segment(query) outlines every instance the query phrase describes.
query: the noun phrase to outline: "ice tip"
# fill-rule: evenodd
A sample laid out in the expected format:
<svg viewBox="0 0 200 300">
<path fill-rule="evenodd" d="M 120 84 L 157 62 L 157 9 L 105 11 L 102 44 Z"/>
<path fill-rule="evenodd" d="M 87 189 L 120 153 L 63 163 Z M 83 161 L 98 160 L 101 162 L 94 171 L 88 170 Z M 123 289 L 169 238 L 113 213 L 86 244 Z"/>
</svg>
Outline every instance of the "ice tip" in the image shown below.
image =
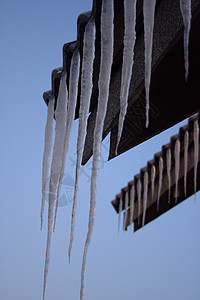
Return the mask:
<svg viewBox="0 0 200 300">
<path fill-rule="evenodd" d="M 71 257 L 71 252 L 72 251 L 68 250 L 68 259 L 70 265 Z"/>
<path fill-rule="evenodd" d="M 145 127 L 148 128 L 149 126 L 149 113 L 147 109 L 146 114 L 146 122 Z"/>
<path fill-rule="evenodd" d="M 41 232 L 43 228 L 43 217 L 41 216 L 40 228 Z"/>
<path fill-rule="evenodd" d="M 45 300 L 45 285 L 43 288 L 43 295 L 42 299 Z"/>
<path fill-rule="evenodd" d="M 189 70 L 185 71 L 185 81 L 187 84 L 188 80 L 188 71 Z"/>
</svg>

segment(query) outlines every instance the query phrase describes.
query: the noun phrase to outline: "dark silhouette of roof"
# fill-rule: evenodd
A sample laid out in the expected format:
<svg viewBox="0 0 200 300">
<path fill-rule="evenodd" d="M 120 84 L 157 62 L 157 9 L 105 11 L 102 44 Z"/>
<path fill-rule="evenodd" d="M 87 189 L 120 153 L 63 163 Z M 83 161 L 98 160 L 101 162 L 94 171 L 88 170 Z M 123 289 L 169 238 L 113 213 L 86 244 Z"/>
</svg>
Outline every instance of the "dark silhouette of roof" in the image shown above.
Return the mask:
<svg viewBox="0 0 200 300">
<path fill-rule="evenodd" d="M 155 154 L 153 159 L 147 162 L 147 165 L 141 169 L 139 173 L 134 176 L 132 180 L 128 183 L 126 187 L 122 188 L 120 193 L 116 195 L 112 203 L 112 204 L 118 214 L 120 201 L 122 201 L 122 210 L 125 210 L 125 199 L 128 195 L 128 210 L 126 222 L 124 225 L 125 230 L 130 224 L 130 199 L 132 194 L 131 191 L 134 187 L 135 192 L 134 201 L 134 212 L 133 219 L 135 231 L 142 227 L 144 196 L 143 198 L 144 190 L 143 182 L 144 174 L 147 170 L 148 176 L 148 186 L 147 207 L 145 221 L 144 225 L 148 223 L 178 204 L 190 196 L 194 194 L 194 123 L 197 119 L 200 126 L 200 114 L 197 114 L 190 118 L 187 125 L 180 128 L 179 133 L 172 137 L 169 143 L 163 146 L 161 151 Z M 175 183 L 176 182 L 175 175 L 175 144 L 178 139 L 180 142 L 180 169 L 178 179 L 178 191 L 177 200 L 176 202 Z M 184 153 L 185 149 L 184 138 L 187 131 L 189 135 L 188 154 L 186 190 L 186 196 L 184 189 Z M 158 192 L 159 184 L 159 159 L 161 156 L 163 160 L 163 176 L 159 204 L 159 209 L 157 209 Z M 171 176 L 170 195 L 169 192 L 167 170 L 167 156 L 166 154 L 168 149 L 171 149 Z M 142 194 L 140 213 L 138 207 L 137 182 L 140 178 L 142 185 L 142 189 L 141 196 Z M 156 172 L 154 187 L 154 194 L 152 199 L 151 188 L 151 168 L 153 164 L 155 166 Z M 198 155 L 198 168 L 196 184 L 197 184 L 197 192 L 200 188 L 200 155 Z"/>
</svg>

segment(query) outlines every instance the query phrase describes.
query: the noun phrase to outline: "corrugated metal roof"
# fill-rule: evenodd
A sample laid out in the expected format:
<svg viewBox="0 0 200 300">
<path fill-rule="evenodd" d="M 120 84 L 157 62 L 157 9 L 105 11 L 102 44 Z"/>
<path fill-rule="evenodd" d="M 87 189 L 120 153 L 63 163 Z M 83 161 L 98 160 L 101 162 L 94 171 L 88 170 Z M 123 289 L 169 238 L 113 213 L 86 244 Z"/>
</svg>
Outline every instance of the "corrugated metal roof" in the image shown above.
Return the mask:
<svg viewBox="0 0 200 300">
<path fill-rule="evenodd" d="M 117 213 L 119 213 L 120 201 L 122 201 L 122 210 L 125 210 L 125 204 L 126 194 L 128 197 L 128 204 L 127 219 L 124 225 L 125 230 L 133 221 L 135 231 L 142 227 L 142 223 L 144 203 L 144 187 L 143 180 L 145 172 L 147 172 L 149 180 L 148 185 L 148 189 L 147 206 L 145 222 L 145 225 L 184 200 L 194 194 L 194 124 L 197 119 L 199 126 L 200 124 L 200 114 L 197 114 L 190 118 L 187 125 L 181 127 L 178 134 L 171 137 L 171 139 L 169 143 L 163 146 L 161 151 L 155 154 L 153 159 L 147 162 L 146 166 L 140 169 L 140 172 L 134 176 L 132 180 L 128 183 L 126 187 L 122 188 L 120 193 L 115 196 L 115 200 L 111 202 Z M 175 183 L 175 144 L 178 139 L 180 142 L 180 169 L 178 179 L 178 193 L 177 200 L 176 202 Z M 187 131 L 189 135 L 188 151 L 187 152 L 188 156 L 187 171 L 187 187 L 186 185 L 187 194 L 184 193 L 184 157 L 185 147 L 184 138 Z M 159 210 L 157 210 L 157 206 L 159 182 L 159 161 L 161 157 L 163 160 L 163 175 L 161 191 L 160 193 Z M 167 168 L 167 159 L 166 155 L 169 148 L 171 151 L 171 167 L 170 202 L 168 196 L 169 194 Z M 137 188 L 137 184 L 138 180 L 141 180 L 142 186 L 142 193 L 141 191 L 142 198 L 140 212 L 139 211 Z M 132 222 L 130 222 L 130 205 L 133 189 L 135 190 L 134 197 L 134 212 Z M 154 194 L 152 198 L 152 187 L 151 172 L 152 166 L 155 166 L 156 174 L 155 173 Z M 198 160 L 197 185 L 197 190 L 200 190 L 200 154 L 198 150 L 199 155 Z"/>
</svg>

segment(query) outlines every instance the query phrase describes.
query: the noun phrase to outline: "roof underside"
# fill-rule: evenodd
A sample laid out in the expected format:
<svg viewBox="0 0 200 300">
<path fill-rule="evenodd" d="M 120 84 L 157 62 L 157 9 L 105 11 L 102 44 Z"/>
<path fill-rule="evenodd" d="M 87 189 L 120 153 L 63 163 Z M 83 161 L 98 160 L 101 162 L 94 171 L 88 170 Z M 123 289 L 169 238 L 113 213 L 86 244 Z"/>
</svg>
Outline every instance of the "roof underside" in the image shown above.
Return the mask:
<svg viewBox="0 0 200 300">
<path fill-rule="evenodd" d="M 196 119 L 200 125 L 200 115 L 198 114 L 189 119 L 188 125 L 180 128 L 179 133 L 171 138 L 170 143 L 163 146 L 161 152 L 155 154 L 153 159 L 147 163 L 147 166 L 141 169 L 139 174 L 136 174 L 133 178 L 133 180 L 128 183 L 126 187 L 122 188 L 120 193 L 116 195 L 115 200 L 112 201 L 112 204 L 118 214 L 121 200 L 122 210 L 125 210 L 125 202 L 127 196 L 128 203 L 127 201 L 128 206 L 126 215 L 124 212 L 124 220 L 123 229 L 126 229 L 134 221 L 134 232 L 142 227 L 142 223 L 144 208 L 144 174 L 147 170 L 148 178 L 148 187 L 147 198 L 146 215 L 144 225 L 155 219 L 162 214 L 178 204 L 190 196 L 194 194 L 194 182 L 196 182 L 196 191 L 200 190 L 200 153 L 198 148 L 198 160 L 197 177 L 195 181 L 194 174 L 195 157 L 194 152 L 194 123 Z M 176 198 L 176 189 L 175 166 L 176 162 L 175 155 L 175 144 L 178 139 L 180 142 L 180 155 L 178 159 L 180 159 L 180 169 L 177 184 L 178 182 L 178 188 L 177 201 Z M 159 164 L 160 156 L 163 160 L 162 183 L 160 192 L 159 205 L 159 209 L 157 209 L 159 184 Z M 169 148 L 171 151 L 171 167 L 170 176 L 171 180 L 170 189 L 169 188 L 169 178 L 167 172 L 167 152 Z M 137 183 L 139 179 L 142 184 L 140 210 L 139 207 L 138 202 Z M 185 167 L 184 162 L 184 157 L 187 151 L 187 158 L 188 156 L 186 179 L 186 193 L 185 195 L 184 174 Z M 133 196 L 134 210 L 133 218 L 130 217 L 130 208 L 131 198 Z M 155 176 L 155 183 L 152 182 L 151 175 L 152 166 L 155 166 L 156 171 Z M 186 149 L 184 141 L 186 132 L 188 132 L 189 136 L 188 150 Z M 154 192 L 152 197 L 152 184 L 154 187 Z"/>
<path fill-rule="evenodd" d="M 192 23 L 190 37 L 189 62 L 190 66 L 188 82 L 186 83 L 184 77 L 183 36 L 183 24 L 179 6 L 179 0 L 157 0 L 154 33 L 152 63 L 152 74 L 150 94 L 150 124 L 148 128 L 145 128 L 145 105 L 144 82 L 144 43 L 142 1 L 137 0 L 137 19 L 136 28 L 137 38 L 135 48 L 134 64 L 129 93 L 129 103 L 122 136 L 118 150 L 118 155 L 126 151 L 166 129 L 182 120 L 200 110 L 198 86 L 199 82 L 200 56 L 200 38 L 199 34 L 200 22 L 200 0 L 192 0 Z M 94 15 L 96 26 L 95 59 L 93 69 L 93 89 L 90 106 L 90 115 L 88 119 L 88 124 L 83 161 L 84 165 L 92 155 L 93 137 L 96 115 L 98 96 L 98 81 L 100 62 L 100 23 L 101 1 L 94 0 L 92 11 L 80 15 L 77 21 L 77 41 L 65 44 L 63 47 L 63 67 L 56 69 L 52 71 L 52 87 L 50 91 L 44 93 L 44 99 L 47 104 L 50 96 L 54 95 L 57 100 L 61 72 L 63 68 L 67 70 L 68 78 L 69 83 L 69 73 L 72 54 L 75 49 L 79 48 L 82 59 L 84 29 L 89 19 Z M 119 107 L 119 100 L 124 33 L 123 0 L 115 0 L 114 5 L 114 57 L 112 69 L 108 107 L 104 127 L 103 138 L 111 131 L 110 144 L 110 149 L 109 160 L 115 156 L 114 152 L 116 141 L 118 125 Z M 81 80 L 79 80 L 79 90 L 76 111 L 76 118 L 78 118 L 80 95 L 80 84 Z"/>
</svg>

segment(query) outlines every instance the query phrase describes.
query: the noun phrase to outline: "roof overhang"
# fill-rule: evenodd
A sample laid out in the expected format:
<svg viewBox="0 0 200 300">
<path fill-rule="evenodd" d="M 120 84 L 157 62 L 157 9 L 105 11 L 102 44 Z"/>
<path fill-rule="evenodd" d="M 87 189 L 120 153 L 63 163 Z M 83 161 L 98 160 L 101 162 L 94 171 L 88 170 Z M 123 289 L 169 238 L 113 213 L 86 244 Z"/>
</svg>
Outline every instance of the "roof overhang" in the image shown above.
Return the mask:
<svg viewBox="0 0 200 300">
<path fill-rule="evenodd" d="M 129 101 L 128 108 L 121 140 L 118 149 L 118 155 L 128 150 L 177 123 L 189 116 L 200 110 L 198 84 L 199 86 L 200 50 L 200 38 L 199 34 L 200 22 L 200 0 L 192 0 L 192 22 L 190 38 L 189 61 L 190 65 L 188 82 L 185 82 L 184 74 L 183 25 L 182 17 L 180 11 L 179 1 L 171 0 L 167 1 L 157 0 L 154 30 L 153 50 L 152 57 L 152 75 L 150 93 L 150 123 L 148 128 L 145 128 L 145 105 L 144 82 L 144 40 L 143 23 L 142 0 L 137 0 L 137 23 L 136 28 L 137 38 L 135 48 L 134 64 L 129 93 Z M 49 99 L 52 94 L 57 98 L 60 80 L 61 72 L 63 68 L 67 70 L 68 78 L 69 83 L 69 76 L 70 64 L 73 51 L 78 47 L 82 58 L 83 46 L 83 39 L 85 26 L 91 17 L 95 17 L 96 29 L 95 58 L 93 72 L 93 89 L 90 106 L 90 115 L 88 119 L 87 135 L 86 139 L 83 159 L 82 163 L 85 164 L 92 155 L 94 126 L 95 126 L 96 114 L 98 98 L 98 81 L 100 62 L 100 23 L 101 1 L 94 0 L 92 11 L 80 15 L 77 21 L 77 41 L 63 45 L 63 67 L 53 70 L 52 75 L 52 87 L 50 91 L 44 93 L 44 99 L 47 104 Z M 107 112 L 104 124 L 103 139 L 111 131 L 110 144 L 109 159 L 115 157 L 115 148 L 118 124 L 119 108 L 119 101 L 124 32 L 123 1 L 117 0 L 114 3 L 114 36 L 115 40 L 114 49 L 114 55 Z M 76 114 L 76 118 L 78 118 L 80 98 L 80 80 Z"/>
<path fill-rule="evenodd" d="M 151 161 L 148 161 L 146 166 L 141 169 L 139 173 L 135 175 L 133 180 L 128 183 L 126 187 L 122 188 L 120 193 L 116 195 L 115 199 L 111 202 L 117 213 L 119 213 L 120 201 L 122 201 L 122 211 L 125 211 L 125 205 L 126 197 L 128 197 L 128 203 L 127 213 L 124 212 L 124 224 L 123 228 L 126 229 L 133 221 L 134 225 L 134 231 L 136 231 L 142 227 L 142 223 L 144 208 L 144 185 L 143 181 L 145 172 L 147 171 L 149 180 L 148 185 L 146 215 L 144 225 L 152 221 L 190 196 L 194 194 L 194 182 L 196 182 L 196 191 L 200 190 L 200 155 L 198 155 L 198 160 L 197 177 L 195 181 L 194 174 L 195 157 L 194 152 L 194 123 L 197 119 L 200 126 L 200 113 L 189 119 L 188 125 L 180 128 L 179 133 L 171 138 L 170 143 L 163 146 L 161 152 L 156 153 Z M 176 197 L 176 189 L 175 166 L 175 144 L 178 139 L 180 142 L 180 169 L 177 182 L 178 186 L 177 200 Z M 159 205 L 159 210 L 157 207 L 159 184 L 159 158 L 162 157 L 163 161 L 162 184 L 160 192 Z M 170 177 L 171 179 L 170 190 L 169 185 L 167 170 L 167 159 L 166 154 L 168 149 L 170 149 L 172 154 Z M 137 182 L 139 178 L 142 184 L 141 199 L 140 210 L 138 205 Z M 184 159 L 185 151 L 187 151 L 188 163 L 187 162 L 186 185 L 186 193 L 185 195 L 184 176 L 184 168 L 185 170 Z M 154 192 L 152 198 L 152 191 L 151 170 L 153 164 L 156 170 L 156 175 L 154 185 Z M 132 221 L 130 218 L 130 208 L 131 198 L 133 195 L 132 191 L 134 188 L 134 212 Z M 188 151 L 185 147 L 184 138 L 187 131 L 189 135 Z"/>
</svg>

